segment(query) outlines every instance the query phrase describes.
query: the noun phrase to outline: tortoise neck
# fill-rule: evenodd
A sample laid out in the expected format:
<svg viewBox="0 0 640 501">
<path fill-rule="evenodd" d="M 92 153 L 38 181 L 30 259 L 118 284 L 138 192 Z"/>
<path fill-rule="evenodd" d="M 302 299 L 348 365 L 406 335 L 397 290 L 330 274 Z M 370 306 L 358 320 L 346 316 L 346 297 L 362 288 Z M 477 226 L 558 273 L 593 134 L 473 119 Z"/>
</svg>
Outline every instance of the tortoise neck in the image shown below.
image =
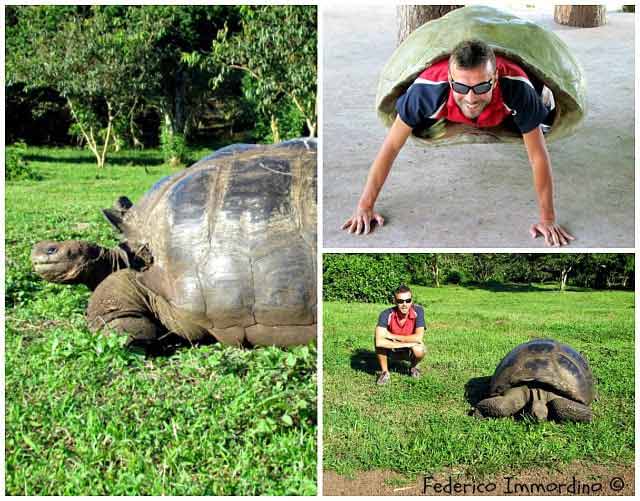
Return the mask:
<svg viewBox="0 0 640 501">
<path fill-rule="evenodd" d="M 92 291 L 96 289 L 98 285 L 112 273 L 121 269 L 127 268 L 129 264 L 127 255 L 123 250 L 117 247 L 113 249 L 109 249 L 99 246 L 95 246 L 98 252 L 96 257 L 87 261 L 82 272 L 79 276 L 79 281 L 84 284 Z"/>
</svg>

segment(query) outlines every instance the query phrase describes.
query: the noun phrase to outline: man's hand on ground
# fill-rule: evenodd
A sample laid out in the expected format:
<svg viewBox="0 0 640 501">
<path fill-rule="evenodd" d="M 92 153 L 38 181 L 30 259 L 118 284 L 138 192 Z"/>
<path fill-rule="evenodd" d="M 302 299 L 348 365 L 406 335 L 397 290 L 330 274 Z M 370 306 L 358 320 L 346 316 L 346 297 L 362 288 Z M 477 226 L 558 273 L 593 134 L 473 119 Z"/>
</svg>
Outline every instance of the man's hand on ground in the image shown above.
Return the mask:
<svg viewBox="0 0 640 501">
<path fill-rule="evenodd" d="M 353 215 L 342 225 L 341 229 L 347 230 L 349 233 L 362 234 L 360 233 L 368 234 L 371 230 L 371 225 L 374 220 L 379 226 L 383 226 L 384 222 L 384 218 L 372 209 L 366 209 L 358 207 Z"/>
<path fill-rule="evenodd" d="M 557 247 L 564 245 L 568 245 L 570 240 L 575 240 L 575 238 L 559 225 L 552 223 L 547 223 L 539 222 L 530 226 L 530 233 L 532 238 L 536 238 L 540 235 L 544 236 L 545 245 Z"/>
</svg>

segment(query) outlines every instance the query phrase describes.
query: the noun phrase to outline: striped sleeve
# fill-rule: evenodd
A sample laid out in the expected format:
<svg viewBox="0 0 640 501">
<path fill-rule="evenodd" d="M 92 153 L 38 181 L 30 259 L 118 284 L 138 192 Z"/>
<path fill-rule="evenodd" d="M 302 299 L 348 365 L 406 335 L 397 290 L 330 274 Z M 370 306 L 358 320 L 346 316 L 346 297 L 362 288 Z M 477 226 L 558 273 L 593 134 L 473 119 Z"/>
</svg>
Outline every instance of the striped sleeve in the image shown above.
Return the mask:
<svg viewBox="0 0 640 501">
<path fill-rule="evenodd" d="M 511 109 L 513 120 L 522 134 L 529 132 L 539 126 L 545 119 L 549 112 L 542 102 L 541 98 L 536 91 L 528 79 L 521 77 L 500 77 L 500 86 L 503 100 L 507 107 Z"/>
<path fill-rule="evenodd" d="M 435 82 L 420 78 L 418 78 L 396 102 L 396 110 L 403 121 L 412 128 L 423 126 L 430 120 L 434 120 L 436 116 L 445 105 L 448 95 L 448 82 Z"/>
<path fill-rule="evenodd" d="M 393 309 L 385 309 L 379 316 L 377 327 L 378 326 L 385 328 L 388 328 L 389 322 L 389 317 L 392 310 Z"/>
<path fill-rule="evenodd" d="M 422 327 L 426 328 L 424 310 L 422 306 L 416 305 L 415 307 L 416 315 L 417 315 L 415 327 L 417 328 Z"/>
</svg>

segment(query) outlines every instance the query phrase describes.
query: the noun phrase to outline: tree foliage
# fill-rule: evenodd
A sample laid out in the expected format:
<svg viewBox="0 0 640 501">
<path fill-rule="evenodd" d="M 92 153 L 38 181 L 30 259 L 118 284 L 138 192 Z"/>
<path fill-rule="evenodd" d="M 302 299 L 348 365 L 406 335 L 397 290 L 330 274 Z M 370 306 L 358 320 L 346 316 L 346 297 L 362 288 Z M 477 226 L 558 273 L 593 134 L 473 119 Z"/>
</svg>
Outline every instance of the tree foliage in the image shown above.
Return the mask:
<svg viewBox="0 0 640 501">
<path fill-rule="evenodd" d="M 227 30 L 221 30 L 212 46 L 211 53 L 207 58 L 195 53 L 184 58 L 193 66 L 208 68 L 211 73 L 218 73 L 210 82 L 216 89 L 232 71 L 241 71 L 250 77 L 243 85 L 246 97 L 252 102 L 258 115 L 262 116 L 270 125 L 272 142 L 277 142 L 282 138 L 280 122 L 283 110 L 294 110 L 301 116 L 310 136 L 315 136 L 317 127 L 316 78 L 317 30 L 316 26 L 317 10 L 315 6 L 302 6 L 289 5 L 285 6 L 240 6 L 241 30 L 233 35 Z"/>
<path fill-rule="evenodd" d="M 400 255 L 388 254 L 325 254 L 323 262 L 323 292 L 325 300 L 334 301 L 356 301 L 361 302 L 384 303 L 390 302 L 393 296 L 393 291 L 400 285 L 409 283 L 411 276 L 405 268 L 404 258 Z"/>
<path fill-rule="evenodd" d="M 84 141 L 96 157 L 98 167 L 104 167 L 108 150 L 116 145 L 115 121 L 136 105 L 137 96 L 144 95 L 149 82 L 156 76 L 154 62 L 144 64 L 152 58 L 154 41 L 163 34 L 167 25 L 149 17 L 138 18 L 139 23 L 127 22 L 127 18 L 114 15 L 119 6 L 93 6 L 88 9 L 60 9 L 56 6 L 21 7 L 16 13 L 19 19 L 11 31 L 17 35 L 17 42 L 9 47 L 8 72 L 11 80 L 23 82 L 28 88 L 53 87 L 65 98 L 74 121 L 72 132 Z"/>
<path fill-rule="evenodd" d="M 126 141 L 135 146 L 141 144 L 135 118 L 150 109 L 156 110 L 169 134 L 187 135 L 196 119 L 196 110 L 211 92 L 208 82 L 211 77 L 204 69 L 190 67 L 181 60 L 183 52 L 209 51 L 219 27 L 226 26 L 233 32 L 238 24 L 238 9 L 230 6 L 18 6 L 7 8 L 7 84 L 23 83 L 27 91 L 45 87 L 55 89 L 65 100 L 73 120 L 72 132 L 93 151 L 99 166 L 104 165 L 108 151 Z"/>
<path fill-rule="evenodd" d="M 347 301 L 386 302 L 386 296 L 402 282 L 437 287 L 443 284 L 479 285 L 549 283 L 557 284 L 559 290 L 565 290 L 569 285 L 600 289 L 610 289 L 615 288 L 634 289 L 634 254 L 587 254 L 565 253 L 543 254 L 424 254 L 344 254 L 340 255 L 326 254 L 323 259 L 325 299 Z"/>
</svg>

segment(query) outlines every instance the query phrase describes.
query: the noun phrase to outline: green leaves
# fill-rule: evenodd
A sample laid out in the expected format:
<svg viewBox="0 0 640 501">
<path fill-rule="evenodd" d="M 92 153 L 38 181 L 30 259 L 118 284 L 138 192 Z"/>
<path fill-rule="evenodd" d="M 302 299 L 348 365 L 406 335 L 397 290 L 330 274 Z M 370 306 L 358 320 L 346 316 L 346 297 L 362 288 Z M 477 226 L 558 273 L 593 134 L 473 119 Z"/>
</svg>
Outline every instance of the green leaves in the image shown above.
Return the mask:
<svg viewBox="0 0 640 501">
<path fill-rule="evenodd" d="M 323 292 L 325 300 L 334 301 L 356 301 L 371 302 L 383 304 L 388 303 L 392 298 L 393 292 L 398 286 L 409 283 L 410 276 L 405 270 L 404 259 L 399 255 L 381 254 L 377 255 L 357 254 L 324 254 L 323 259 Z"/>
<path fill-rule="evenodd" d="M 241 71 L 251 76 L 251 82 L 242 84 L 245 94 L 265 123 L 271 123 L 271 137 L 274 141 L 280 134 L 277 118 L 283 107 L 298 110 L 310 135 L 315 135 L 316 121 L 316 56 L 317 34 L 316 22 L 317 10 L 315 6 L 240 6 L 242 32 L 230 35 L 227 29 L 219 31 L 208 58 L 203 59 L 190 55 L 182 59 L 192 64 L 198 64 L 211 70 L 216 67 L 219 74 L 210 81 L 214 87 L 221 84 L 225 75 L 232 71 Z"/>
</svg>

